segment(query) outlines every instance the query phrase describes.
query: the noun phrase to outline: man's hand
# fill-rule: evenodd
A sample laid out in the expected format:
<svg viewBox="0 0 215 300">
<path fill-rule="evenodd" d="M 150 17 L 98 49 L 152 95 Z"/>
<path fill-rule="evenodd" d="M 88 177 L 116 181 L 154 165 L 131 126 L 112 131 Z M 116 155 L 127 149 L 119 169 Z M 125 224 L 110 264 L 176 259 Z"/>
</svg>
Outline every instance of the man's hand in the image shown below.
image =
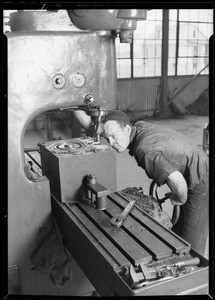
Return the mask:
<svg viewBox="0 0 215 300">
<path fill-rule="evenodd" d="M 173 192 L 168 192 L 170 193 L 166 193 L 165 196 L 169 198 L 172 204 L 172 205 L 177 206 L 183 205 L 184 203 L 180 201 L 180 200 L 177 195 Z"/>
</svg>

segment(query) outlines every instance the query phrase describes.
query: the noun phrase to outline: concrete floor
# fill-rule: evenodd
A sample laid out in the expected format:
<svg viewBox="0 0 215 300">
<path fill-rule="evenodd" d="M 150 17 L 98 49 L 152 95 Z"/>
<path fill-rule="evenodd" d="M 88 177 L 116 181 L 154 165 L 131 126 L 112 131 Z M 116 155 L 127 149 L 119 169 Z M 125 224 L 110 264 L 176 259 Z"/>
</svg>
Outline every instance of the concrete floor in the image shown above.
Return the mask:
<svg viewBox="0 0 215 300">
<path fill-rule="evenodd" d="M 116 153 L 117 159 L 117 190 L 119 191 L 127 187 L 142 187 L 145 195 L 149 195 L 149 188 L 152 180 L 148 178 L 144 170 L 138 166 L 134 158 L 129 155 L 127 150 L 122 153 Z M 206 123 L 210 121 L 208 116 L 187 115 L 183 115 L 183 116 L 172 118 L 159 119 L 149 118 L 143 120 L 151 123 L 163 125 L 169 127 L 178 131 L 186 135 L 192 139 L 196 144 L 202 147 L 203 137 L 203 129 Z M 31 147 L 36 145 L 40 142 L 46 141 L 46 132 L 43 130 L 32 131 L 31 129 L 26 132 L 24 143 L 25 147 Z M 61 129 L 56 129 L 55 127 L 53 134 L 54 137 L 58 139 L 59 137 L 62 139 L 71 138 L 71 131 L 67 129 L 66 131 Z M 163 205 L 163 209 L 172 217 L 172 205 L 168 199 Z M 158 189 L 158 194 L 161 199 L 164 196 L 166 192 L 170 191 L 168 186 L 164 185 L 164 186 Z M 204 257 L 208 258 L 208 246 Z"/>
</svg>

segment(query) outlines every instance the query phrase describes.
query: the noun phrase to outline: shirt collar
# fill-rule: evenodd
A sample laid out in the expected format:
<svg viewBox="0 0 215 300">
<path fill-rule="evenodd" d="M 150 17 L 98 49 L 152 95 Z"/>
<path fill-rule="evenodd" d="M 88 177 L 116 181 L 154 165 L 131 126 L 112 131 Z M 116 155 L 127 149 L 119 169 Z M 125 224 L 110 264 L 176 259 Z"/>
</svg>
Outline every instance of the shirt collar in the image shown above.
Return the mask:
<svg viewBox="0 0 215 300">
<path fill-rule="evenodd" d="M 131 128 L 130 139 L 130 143 L 128 147 L 129 150 L 136 134 L 137 129 L 136 126 L 132 125 Z"/>
</svg>

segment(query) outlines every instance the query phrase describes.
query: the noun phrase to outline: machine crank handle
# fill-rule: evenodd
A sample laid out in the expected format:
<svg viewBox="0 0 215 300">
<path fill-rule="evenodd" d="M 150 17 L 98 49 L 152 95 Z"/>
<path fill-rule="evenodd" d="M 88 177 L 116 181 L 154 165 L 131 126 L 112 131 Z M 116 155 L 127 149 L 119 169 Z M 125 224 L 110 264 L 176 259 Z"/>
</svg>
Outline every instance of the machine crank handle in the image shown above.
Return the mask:
<svg viewBox="0 0 215 300">
<path fill-rule="evenodd" d="M 186 259 L 176 262 L 174 262 L 169 265 L 163 265 L 155 267 L 156 266 L 146 266 L 145 264 L 141 263 L 140 264 L 138 270 L 132 265 L 130 265 L 129 270 L 129 278 L 131 285 L 135 288 L 150 284 L 150 283 L 159 282 L 162 280 L 165 280 L 183 275 L 184 274 L 194 271 L 198 268 L 197 265 L 199 265 L 200 261 L 201 260 L 197 257 L 193 257 L 186 260 Z"/>
<path fill-rule="evenodd" d="M 123 223 L 123 222 L 128 215 L 131 211 L 133 208 L 135 204 L 135 200 L 131 201 L 130 201 L 125 208 L 121 214 L 117 214 L 116 216 L 111 219 L 111 224 L 114 226 L 120 227 Z"/>
<path fill-rule="evenodd" d="M 180 261 L 173 263 L 173 266 L 179 267 L 184 266 L 196 266 L 200 264 L 200 259 L 197 257 L 193 257 L 195 258 L 191 258 L 186 260 Z"/>
</svg>

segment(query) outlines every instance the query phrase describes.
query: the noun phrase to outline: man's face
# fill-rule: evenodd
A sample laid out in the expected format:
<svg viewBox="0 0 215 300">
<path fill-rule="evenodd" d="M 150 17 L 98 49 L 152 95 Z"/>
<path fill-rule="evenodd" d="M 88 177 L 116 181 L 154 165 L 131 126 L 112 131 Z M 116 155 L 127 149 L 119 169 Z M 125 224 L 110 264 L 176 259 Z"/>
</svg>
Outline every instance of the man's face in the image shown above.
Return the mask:
<svg viewBox="0 0 215 300">
<path fill-rule="evenodd" d="M 104 136 L 109 142 L 111 146 L 119 152 L 122 152 L 126 150 L 130 142 L 130 140 L 131 126 L 129 125 L 122 126 L 116 121 L 110 120 L 112 121 L 107 121 L 104 125 Z"/>
</svg>

